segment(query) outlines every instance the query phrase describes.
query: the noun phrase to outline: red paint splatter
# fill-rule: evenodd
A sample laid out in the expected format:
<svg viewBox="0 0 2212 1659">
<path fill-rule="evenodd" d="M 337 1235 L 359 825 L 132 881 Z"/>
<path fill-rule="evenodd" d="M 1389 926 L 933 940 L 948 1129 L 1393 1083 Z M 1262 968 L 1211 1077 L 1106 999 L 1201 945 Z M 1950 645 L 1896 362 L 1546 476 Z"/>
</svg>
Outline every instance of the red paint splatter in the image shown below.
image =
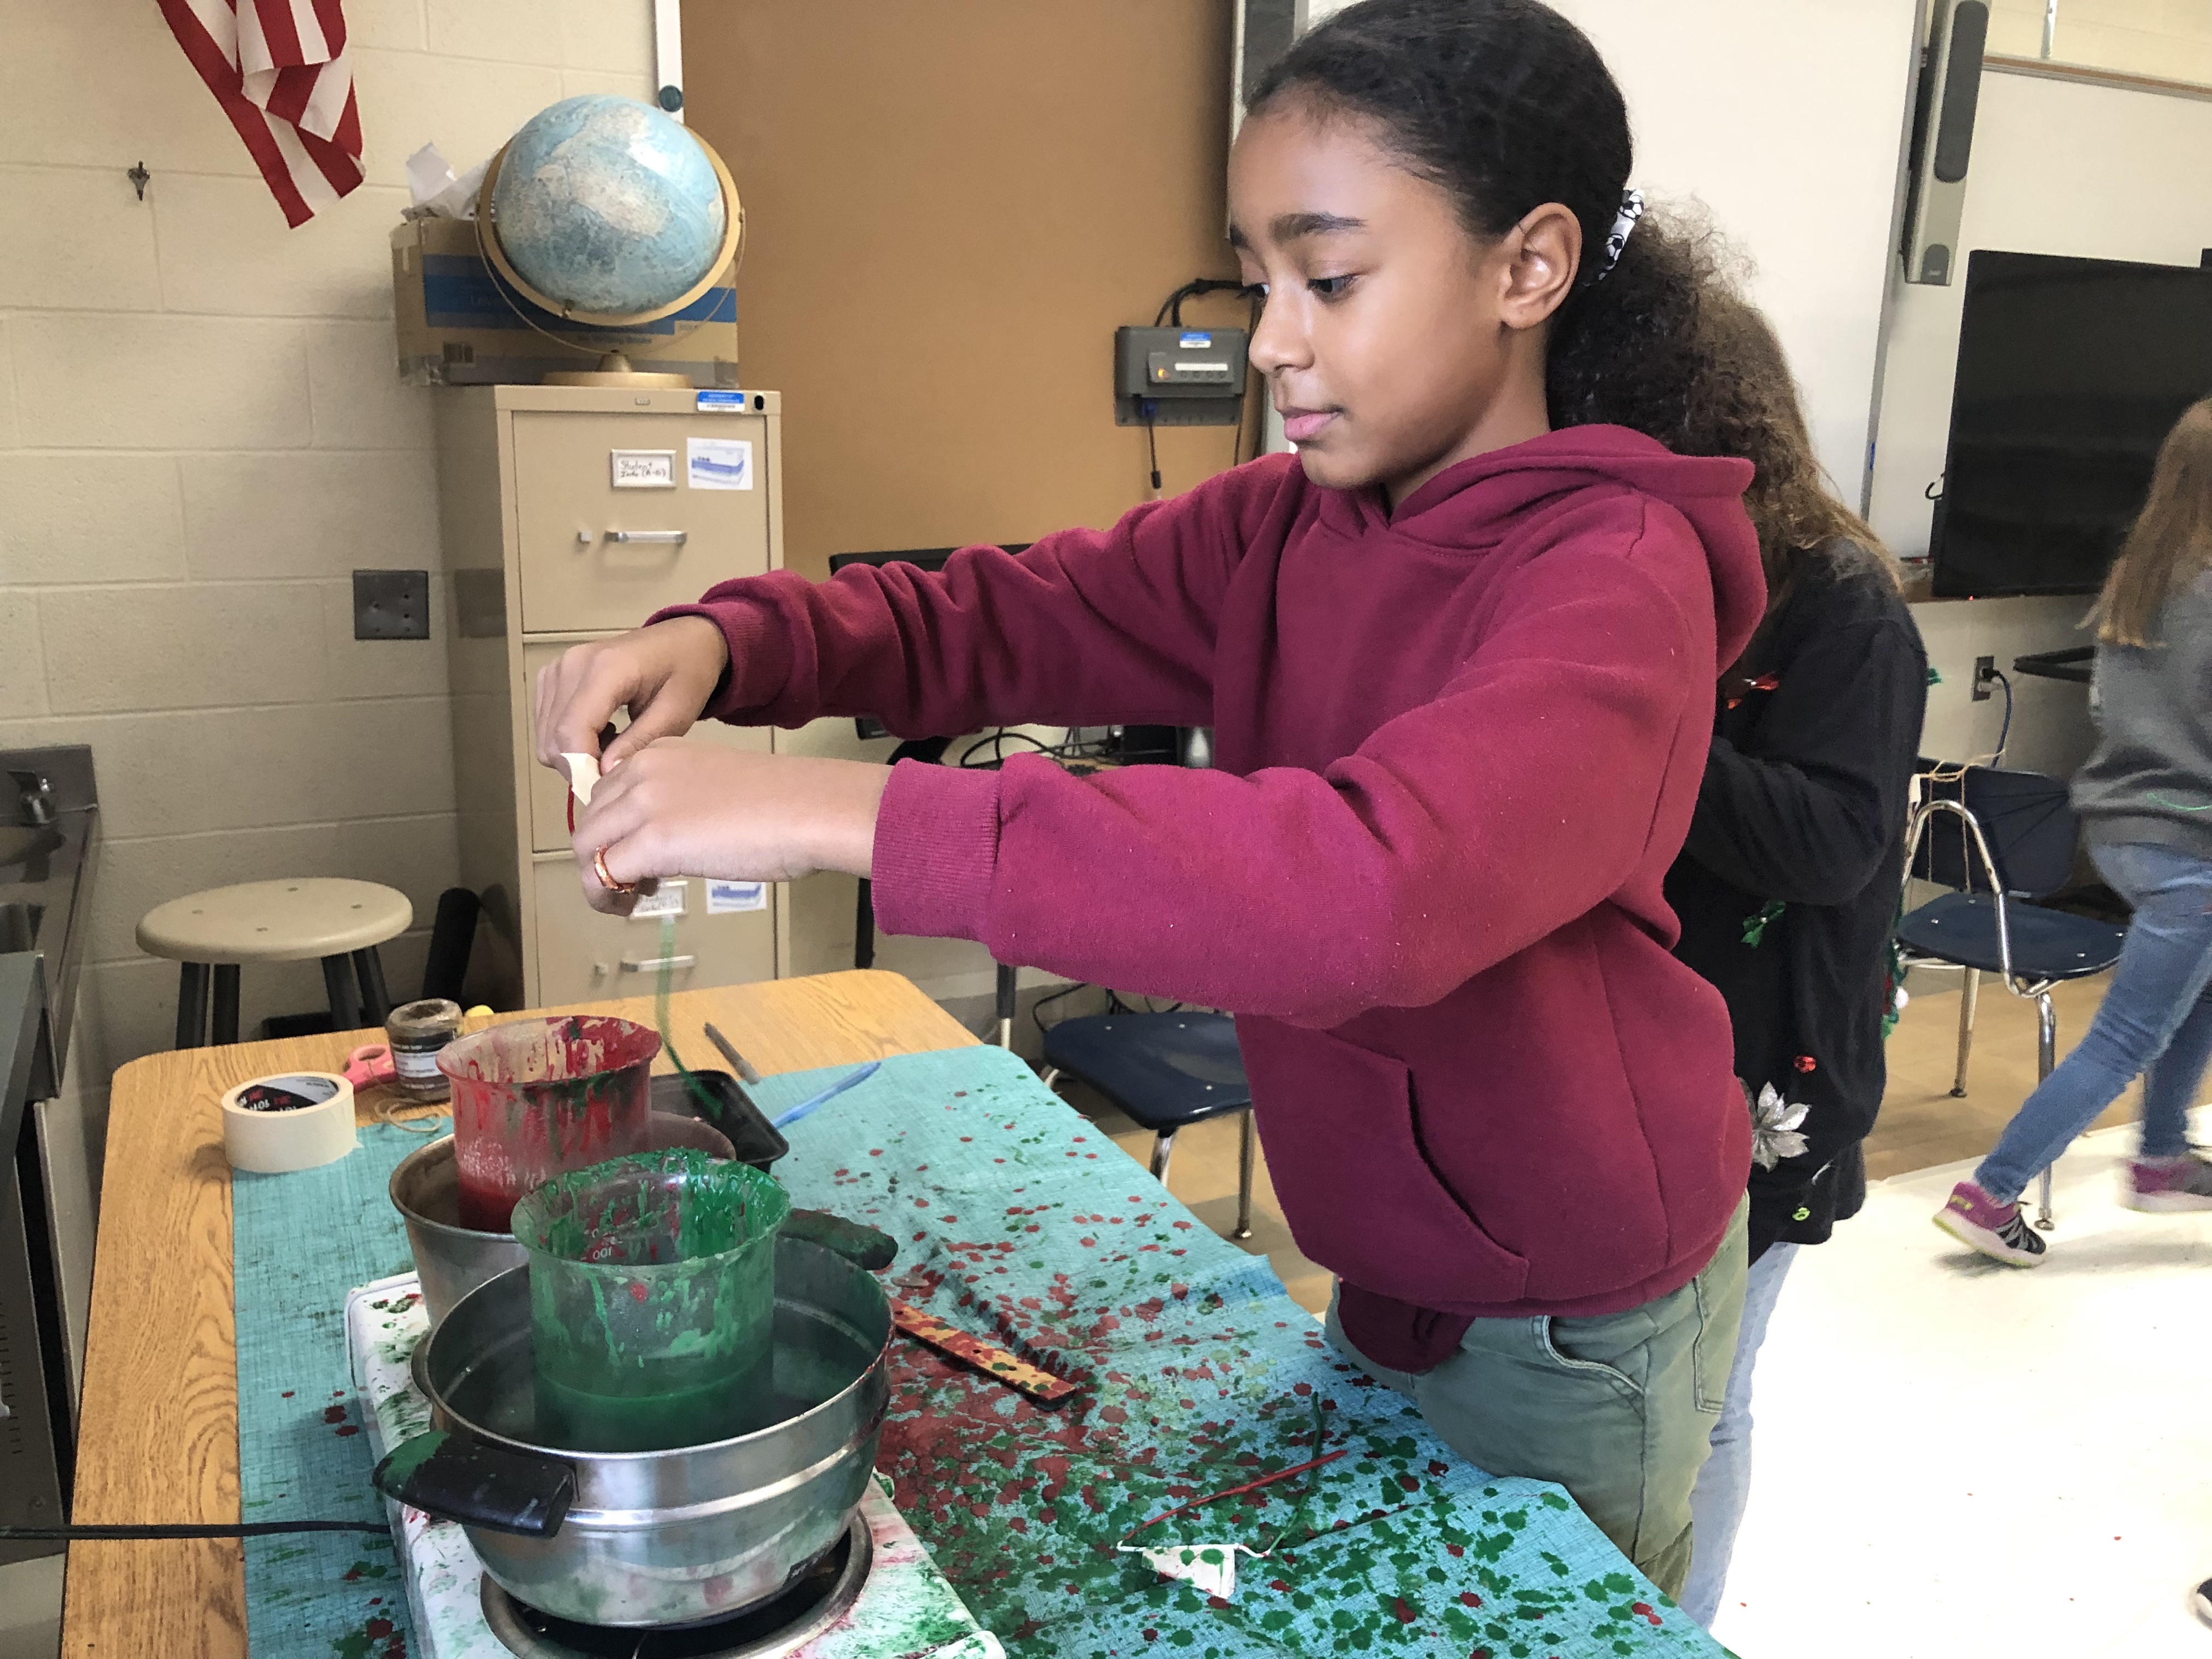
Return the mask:
<svg viewBox="0 0 2212 1659">
<path fill-rule="evenodd" d="M 323 1420 L 327 1424 L 336 1424 L 344 1422 L 347 1413 L 343 1406 L 332 1406 L 325 1408 L 323 1413 Z"/>
<path fill-rule="evenodd" d="M 1643 1618 L 1654 1628 L 1660 1627 L 1662 1621 L 1650 1605 L 1639 1601 L 1632 1604 L 1631 1613 L 1636 1616 Z"/>
<path fill-rule="evenodd" d="M 295 1391 L 291 1390 L 287 1390 L 283 1392 L 282 1398 L 289 1399 L 295 1397 Z"/>
<path fill-rule="evenodd" d="M 1279 1592 L 1288 1593 L 1292 1587 L 1285 1581 L 1279 1577 L 1268 1581 L 1268 1588 Z"/>
<path fill-rule="evenodd" d="M 1448 1554 L 1455 1559 L 1462 1558 L 1465 1553 L 1463 1547 L 1455 1543 L 1448 1543 L 1444 1546 Z"/>
<path fill-rule="evenodd" d="M 1414 1621 L 1418 1615 L 1401 1596 L 1395 1599 L 1392 1611 L 1401 1624 L 1409 1624 Z"/>
<path fill-rule="evenodd" d="M 1462 1604 L 1472 1608 L 1482 1606 L 1481 1597 L 1471 1592 L 1462 1592 L 1458 1598 Z M 1454 1553 L 1461 1553 L 1455 1549 Z"/>
</svg>

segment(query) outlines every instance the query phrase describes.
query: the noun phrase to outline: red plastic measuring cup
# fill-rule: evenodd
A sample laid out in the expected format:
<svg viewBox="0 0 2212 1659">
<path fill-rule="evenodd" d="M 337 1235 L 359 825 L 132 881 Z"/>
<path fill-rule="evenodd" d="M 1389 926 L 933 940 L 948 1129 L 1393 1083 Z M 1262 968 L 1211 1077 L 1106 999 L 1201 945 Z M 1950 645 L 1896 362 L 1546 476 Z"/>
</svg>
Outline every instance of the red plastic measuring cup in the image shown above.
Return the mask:
<svg viewBox="0 0 2212 1659">
<path fill-rule="evenodd" d="M 458 1040 L 439 1051 L 436 1064 L 452 1083 L 459 1215 L 463 1227 L 506 1232 L 515 1202 L 555 1176 L 647 1149 L 650 1143 L 649 1066 L 661 1046 L 659 1036 L 648 1027 L 607 1016 L 568 1016 L 510 1022 Z"/>
</svg>

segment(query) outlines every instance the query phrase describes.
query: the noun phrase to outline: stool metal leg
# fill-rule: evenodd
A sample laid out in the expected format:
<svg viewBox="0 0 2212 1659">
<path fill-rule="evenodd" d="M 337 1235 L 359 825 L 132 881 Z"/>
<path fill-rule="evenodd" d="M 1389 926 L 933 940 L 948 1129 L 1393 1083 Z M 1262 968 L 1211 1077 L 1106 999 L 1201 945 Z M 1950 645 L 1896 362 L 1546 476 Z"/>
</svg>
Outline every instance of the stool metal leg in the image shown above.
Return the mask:
<svg viewBox="0 0 2212 1659">
<path fill-rule="evenodd" d="M 872 968 L 876 945 L 876 928 L 871 881 L 863 878 L 857 882 L 854 969 L 863 970 Z"/>
<path fill-rule="evenodd" d="M 214 965 L 212 993 L 212 1042 L 216 1045 L 235 1044 L 239 1040 L 240 966 L 234 963 L 222 963 Z"/>
<path fill-rule="evenodd" d="M 364 1025 L 374 1027 L 384 1026 L 391 1011 L 391 1002 L 386 985 L 377 948 L 373 946 L 353 953 L 352 957 L 361 995 Z"/>
<path fill-rule="evenodd" d="M 321 961 L 334 1031 L 346 1032 L 359 1029 L 362 1024 L 356 1000 L 349 958 L 343 954 L 323 957 Z"/>
<path fill-rule="evenodd" d="M 2051 999 L 2047 990 L 2037 995 L 2039 1023 L 2039 1082 L 2048 1079 L 2055 1066 L 2056 1013 Z M 2039 1218 L 2035 1224 L 2042 1231 L 2055 1231 L 2052 1206 L 2053 1169 L 2048 1165 L 2040 1174 L 2039 1188 Z"/>
<path fill-rule="evenodd" d="M 1176 1131 L 1171 1129 L 1157 1134 L 1150 1165 L 1150 1173 L 1164 1186 L 1166 1181 Z"/>
<path fill-rule="evenodd" d="M 1231 1235 L 1232 1239 L 1239 1241 L 1249 1240 L 1252 1236 L 1251 1221 L 1251 1199 L 1255 1155 L 1255 1126 L 1254 1115 L 1249 1108 L 1242 1115 L 1239 1163 L 1239 1190 L 1237 1229 Z"/>
<path fill-rule="evenodd" d="M 1976 1017 L 1980 973 L 1974 968 L 1965 968 L 1964 973 L 1954 1082 L 1950 1092 L 1952 1097 L 1965 1097 L 1967 1092 L 1966 1084 L 1974 1021 Z"/>
<path fill-rule="evenodd" d="M 1018 968 L 1006 964 L 999 964 L 996 970 L 995 1000 L 997 1045 L 1011 1053 L 1013 1048 L 1013 1033 L 1018 1001 Z"/>
<path fill-rule="evenodd" d="M 180 963 L 175 1047 L 180 1050 L 206 1046 L 210 965 L 190 962 Z"/>
</svg>

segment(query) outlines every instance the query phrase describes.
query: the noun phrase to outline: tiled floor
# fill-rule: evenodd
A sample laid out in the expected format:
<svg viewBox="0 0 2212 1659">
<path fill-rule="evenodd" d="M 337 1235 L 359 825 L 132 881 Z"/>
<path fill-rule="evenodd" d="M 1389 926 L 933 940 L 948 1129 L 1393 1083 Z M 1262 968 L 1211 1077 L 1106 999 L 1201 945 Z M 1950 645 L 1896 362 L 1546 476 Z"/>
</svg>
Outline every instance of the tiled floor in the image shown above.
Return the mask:
<svg viewBox="0 0 2212 1659">
<path fill-rule="evenodd" d="M 53 1659 L 58 1650 L 63 1557 L 55 1557 L 0 1565 L 0 1659 Z"/>
<path fill-rule="evenodd" d="M 1715 1635 L 1747 1659 L 1933 1659 L 1999 1650 L 2095 1659 L 2203 1659 L 2212 1638 L 2187 1609 L 2189 1589 L 2212 1571 L 2212 1424 L 2203 1407 L 2212 1322 L 2212 1214 L 2137 1214 L 2118 1206 L 2120 1171 L 2133 1132 L 2118 1127 L 2080 1139 L 2058 1166 L 2050 1257 L 2033 1272 L 2010 1269 L 1969 1253 L 1929 1224 L 1964 1162 L 1874 1183 L 1866 1210 L 1827 1246 L 1800 1254 L 1790 1270 L 1755 1376 L 1757 1474 Z"/>
</svg>

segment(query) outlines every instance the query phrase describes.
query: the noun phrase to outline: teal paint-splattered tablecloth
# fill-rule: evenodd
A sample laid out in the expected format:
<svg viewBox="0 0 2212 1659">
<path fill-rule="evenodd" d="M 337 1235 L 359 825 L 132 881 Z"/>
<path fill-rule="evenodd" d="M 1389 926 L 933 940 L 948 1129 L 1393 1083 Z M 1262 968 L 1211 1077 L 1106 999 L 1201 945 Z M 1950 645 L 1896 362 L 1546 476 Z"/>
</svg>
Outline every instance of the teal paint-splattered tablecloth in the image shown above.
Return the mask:
<svg viewBox="0 0 2212 1659">
<path fill-rule="evenodd" d="M 1230 1659 L 1356 1652 L 1506 1659 L 1717 1656 L 1723 1651 L 1650 1587 L 1554 1486 L 1486 1476 L 1448 1453 L 1407 1403 L 1340 1361 L 1261 1260 L 1216 1237 L 1011 1055 L 981 1048 L 895 1057 L 872 1079 L 787 1131 L 793 1153 L 775 1170 L 797 1201 L 873 1223 L 899 1239 L 901 1295 L 979 1334 L 1016 1334 L 1092 1378 L 1073 1401 L 1052 1412 L 902 1339 L 892 1345 L 893 1395 L 878 1462 L 902 1510 L 981 1620 L 1024 1659 L 1087 1659 L 1151 1653 Z M 342 1307 L 346 1289 L 409 1267 L 403 1231 L 383 1194 L 389 1170 L 420 1139 L 378 1127 L 341 1164 L 286 1177 L 239 1177 L 234 1195 L 241 1466 L 246 1516 L 378 1514 L 349 1383 Z M 400 1659 L 407 1632 L 388 1542 L 312 1534 L 247 1543 L 248 1626 L 252 1654 Z M 1312 1456 L 1318 1402 L 1327 1449 L 1348 1455 L 1321 1469 L 1151 1528 L 1142 1543 L 1279 1543 L 1268 1559 L 1242 1560 L 1233 1598 L 1209 1597 L 1114 1547 L 1139 1521 Z M 805 1097 L 837 1071 L 771 1077 L 756 1092 L 770 1111 Z"/>
</svg>

